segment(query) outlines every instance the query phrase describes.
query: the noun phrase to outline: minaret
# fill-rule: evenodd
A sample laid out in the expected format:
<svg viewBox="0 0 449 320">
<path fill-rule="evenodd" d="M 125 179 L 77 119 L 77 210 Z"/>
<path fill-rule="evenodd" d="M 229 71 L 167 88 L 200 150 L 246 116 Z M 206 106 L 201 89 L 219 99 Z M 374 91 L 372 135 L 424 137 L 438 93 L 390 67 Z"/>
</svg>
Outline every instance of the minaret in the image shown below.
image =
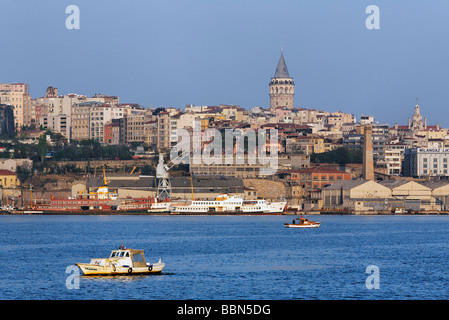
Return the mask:
<svg viewBox="0 0 449 320">
<path fill-rule="evenodd" d="M 281 54 L 276 70 L 275 74 L 271 81 L 269 85 L 270 93 L 270 109 L 275 111 L 276 107 L 286 107 L 292 110 L 294 99 L 294 83 L 293 78 L 291 78 L 288 72 L 286 64 L 284 58 L 282 48 L 281 50 Z"/>
</svg>

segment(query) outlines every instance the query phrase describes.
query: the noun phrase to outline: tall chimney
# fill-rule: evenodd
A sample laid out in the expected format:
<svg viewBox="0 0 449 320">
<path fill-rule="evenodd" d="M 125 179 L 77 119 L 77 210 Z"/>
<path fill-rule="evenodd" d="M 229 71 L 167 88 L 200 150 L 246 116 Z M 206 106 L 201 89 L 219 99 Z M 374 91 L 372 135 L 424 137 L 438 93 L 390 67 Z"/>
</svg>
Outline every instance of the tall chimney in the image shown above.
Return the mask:
<svg viewBox="0 0 449 320">
<path fill-rule="evenodd" d="M 373 153 L 372 130 L 372 126 L 369 125 L 364 127 L 364 131 L 363 154 L 363 167 L 362 178 L 365 180 L 374 180 L 374 174 Z"/>
</svg>

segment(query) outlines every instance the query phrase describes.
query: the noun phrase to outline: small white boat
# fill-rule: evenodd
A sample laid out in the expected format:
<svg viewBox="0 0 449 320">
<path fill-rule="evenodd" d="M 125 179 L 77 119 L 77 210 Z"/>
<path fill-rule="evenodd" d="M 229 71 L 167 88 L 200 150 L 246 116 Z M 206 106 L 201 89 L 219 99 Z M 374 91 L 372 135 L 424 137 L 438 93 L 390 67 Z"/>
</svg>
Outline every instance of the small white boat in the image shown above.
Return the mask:
<svg viewBox="0 0 449 320">
<path fill-rule="evenodd" d="M 122 248 L 116 250 L 112 250 L 111 254 L 109 258 L 97 258 L 91 259 L 90 263 L 76 263 L 76 264 L 86 276 L 91 275 L 129 275 L 142 274 L 161 273 L 165 265 L 160 258 L 158 263 L 146 263 L 143 250 L 126 249 Z"/>
<path fill-rule="evenodd" d="M 320 226 L 321 222 L 319 222 L 311 221 L 306 218 L 304 218 L 301 216 L 302 217 L 293 220 L 291 224 L 290 224 L 286 222 L 284 225 L 287 228 L 317 228 Z M 296 220 L 298 220 L 298 223 L 296 223 Z"/>
</svg>

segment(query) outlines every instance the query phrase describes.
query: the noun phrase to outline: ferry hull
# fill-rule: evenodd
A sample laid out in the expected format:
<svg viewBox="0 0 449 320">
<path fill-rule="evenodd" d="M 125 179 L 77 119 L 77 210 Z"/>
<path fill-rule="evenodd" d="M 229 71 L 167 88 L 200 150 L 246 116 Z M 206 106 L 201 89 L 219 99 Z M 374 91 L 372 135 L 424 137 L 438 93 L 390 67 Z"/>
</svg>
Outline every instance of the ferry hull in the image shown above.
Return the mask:
<svg viewBox="0 0 449 320">
<path fill-rule="evenodd" d="M 184 212 L 173 211 L 169 213 L 172 215 L 200 215 L 221 216 L 230 216 L 228 215 L 237 216 L 248 216 L 273 215 L 281 215 L 284 213 L 282 212 L 225 212 L 227 211 L 221 212 L 202 212 L 200 211 Z"/>
</svg>

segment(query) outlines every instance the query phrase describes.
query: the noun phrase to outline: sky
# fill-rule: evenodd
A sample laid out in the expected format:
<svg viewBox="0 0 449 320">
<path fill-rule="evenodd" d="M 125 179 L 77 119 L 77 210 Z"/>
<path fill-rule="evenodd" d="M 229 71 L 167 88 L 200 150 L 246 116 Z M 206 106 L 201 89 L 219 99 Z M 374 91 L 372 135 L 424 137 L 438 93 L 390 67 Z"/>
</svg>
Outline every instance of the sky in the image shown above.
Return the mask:
<svg viewBox="0 0 449 320">
<path fill-rule="evenodd" d="M 60 94 L 75 93 L 90 96 L 97 93 L 119 96 L 121 103 L 137 103 L 145 107 L 183 107 L 187 104 L 202 105 L 234 104 L 249 109 L 256 106 L 269 107 L 268 85 L 275 72 L 282 47 L 289 73 L 295 82 L 294 107 L 353 113 L 358 120 L 361 115 L 373 115 L 378 123 L 407 124 L 417 102 L 428 123 L 449 127 L 449 1 L 445 0 L 235 0 L 167 0 L 161 1 L 69 0 L 1 0 L 0 25 L 2 44 L 0 48 L 0 83 L 29 83 L 32 98 L 44 96 L 47 86 L 57 87 Z M 70 15 L 65 9 L 72 4 L 79 8 L 80 29 L 66 29 L 66 21 Z M 370 4 L 379 7 L 379 29 L 367 29 L 366 22 L 372 14 L 365 11 Z"/>
</svg>

